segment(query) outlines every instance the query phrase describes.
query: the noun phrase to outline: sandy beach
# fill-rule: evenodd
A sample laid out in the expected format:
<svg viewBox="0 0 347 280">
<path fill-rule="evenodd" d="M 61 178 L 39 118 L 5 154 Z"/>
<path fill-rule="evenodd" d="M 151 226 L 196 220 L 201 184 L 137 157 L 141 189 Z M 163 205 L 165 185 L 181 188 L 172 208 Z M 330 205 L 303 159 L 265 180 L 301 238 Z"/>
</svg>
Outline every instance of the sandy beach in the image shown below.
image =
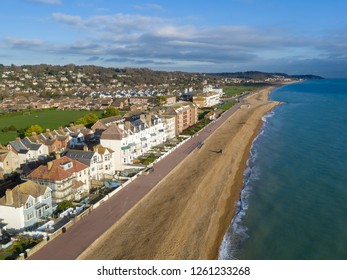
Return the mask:
<svg viewBox="0 0 347 280">
<path fill-rule="evenodd" d="M 236 203 L 239 199 L 243 181 L 243 176 L 251 145 L 262 124 L 262 117 L 280 103 L 276 102 L 268 102 L 268 94 L 274 87 L 268 87 L 246 97 L 244 103 L 226 122 L 207 138 L 202 148 L 195 150 L 138 203 L 84 252 L 78 257 L 81 259 L 216 259 L 218 255 L 218 250 L 224 235 L 229 226 L 236 209 Z M 223 154 L 217 152 L 223 148 Z"/>
</svg>

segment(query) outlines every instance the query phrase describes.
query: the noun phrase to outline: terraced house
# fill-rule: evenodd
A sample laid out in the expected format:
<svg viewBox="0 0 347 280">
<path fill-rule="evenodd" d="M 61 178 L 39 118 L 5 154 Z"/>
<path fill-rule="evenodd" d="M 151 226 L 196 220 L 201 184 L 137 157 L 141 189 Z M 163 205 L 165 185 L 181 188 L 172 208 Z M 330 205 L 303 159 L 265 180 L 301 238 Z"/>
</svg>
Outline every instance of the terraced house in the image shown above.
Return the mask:
<svg viewBox="0 0 347 280">
<path fill-rule="evenodd" d="M 144 114 L 140 112 L 133 112 L 135 113 L 130 113 L 124 116 L 124 122 L 116 124 L 111 124 L 101 135 L 100 144 L 105 147 L 111 148 L 115 152 L 116 166 L 115 165 L 116 170 L 123 170 L 127 164 L 133 163 L 133 160 L 150 150 L 154 146 L 158 145 L 166 141 L 166 136 L 163 122 L 159 116 L 150 113 Z"/>
<path fill-rule="evenodd" d="M 2 179 L 3 178 L 5 174 L 9 174 L 17 170 L 20 166 L 19 162 L 19 158 L 17 154 L 10 150 L 6 149 L 0 149 L 0 179 Z"/>
<path fill-rule="evenodd" d="M 87 146 L 84 147 L 84 150 L 69 150 L 64 153 L 64 156 L 78 161 L 88 166 L 90 171 L 90 179 L 97 180 L 112 179 L 115 174 L 116 169 L 115 168 L 115 163 L 116 159 L 114 151 L 109 148 L 106 148 L 100 145 L 96 145 L 98 146 L 94 146 L 93 150 L 89 151 Z"/>
<path fill-rule="evenodd" d="M 23 164 L 29 162 L 36 161 L 41 157 L 45 157 L 49 154 L 48 147 L 45 145 L 41 143 L 33 142 L 27 137 L 26 137 L 22 139 L 18 138 L 14 141 L 9 142 L 8 146 L 7 147 L 8 149 L 14 152 L 18 155 L 20 164 Z"/>
<path fill-rule="evenodd" d="M 25 229 L 32 226 L 41 221 L 43 218 L 52 214 L 52 199 L 51 190 L 48 186 L 41 185 L 32 181 L 27 181 L 16 186 L 15 188 L 6 190 L 6 194 L 0 200 L 0 219 L 3 219 L 3 222 L 7 224 L 7 228 L 19 230 Z"/>
</svg>

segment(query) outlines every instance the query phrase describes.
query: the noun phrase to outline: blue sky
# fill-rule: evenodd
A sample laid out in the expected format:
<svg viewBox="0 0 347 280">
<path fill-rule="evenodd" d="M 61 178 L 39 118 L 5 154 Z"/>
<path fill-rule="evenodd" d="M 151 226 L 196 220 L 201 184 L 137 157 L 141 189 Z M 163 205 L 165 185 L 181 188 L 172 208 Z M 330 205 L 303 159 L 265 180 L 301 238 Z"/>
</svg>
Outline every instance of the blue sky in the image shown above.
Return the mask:
<svg viewBox="0 0 347 280">
<path fill-rule="evenodd" d="M 147 67 L 152 69 L 206 72 L 229 72 L 253 70 L 299 74 L 311 73 L 328 77 L 347 77 L 347 1 L 343 0 L 324 1 L 320 0 L 293 0 L 289 1 L 269 0 L 240 0 L 190 1 L 186 0 L 164 1 L 72 0 L 2 0 L 0 4 L 0 63 L 7 65 L 39 64 L 44 63 L 62 65 L 72 63 L 80 65 L 91 64 L 112 67 Z"/>
</svg>

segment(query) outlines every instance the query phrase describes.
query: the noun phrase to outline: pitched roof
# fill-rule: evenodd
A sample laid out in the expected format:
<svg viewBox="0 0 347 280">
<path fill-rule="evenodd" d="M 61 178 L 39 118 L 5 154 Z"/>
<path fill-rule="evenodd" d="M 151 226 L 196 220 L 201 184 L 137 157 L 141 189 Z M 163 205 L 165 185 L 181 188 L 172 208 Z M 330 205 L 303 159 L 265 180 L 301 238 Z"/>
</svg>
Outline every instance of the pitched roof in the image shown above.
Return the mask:
<svg viewBox="0 0 347 280">
<path fill-rule="evenodd" d="M 27 137 L 26 137 L 22 139 L 21 138 L 21 142 L 30 150 L 39 150 L 42 145 L 41 143 L 35 143 L 31 142 L 29 138 Z"/>
<path fill-rule="evenodd" d="M 105 118 L 98 120 L 101 122 L 105 124 L 114 122 L 121 121 L 123 118 L 123 116 L 112 116 L 110 117 Z"/>
<path fill-rule="evenodd" d="M 91 160 L 93 157 L 95 153 L 96 152 L 90 151 L 72 150 L 68 150 L 64 153 L 64 157 L 65 156 L 72 159 L 77 160 L 89 166 L 90 166 L 91 162 Z"/>
<path fill-rule="evenodd" d="M 96 151 L 100 154 L 105 154 L 106 151 L 110 152 L 108 153 L 113 153 L 114 151 L 112 149 L 105 147 L 100 144 L 98 146 L 97 144 L 94 148 L 98 150 Z"/>
<path fill-rule="evenodd" d="M 48 187 L 40 185 L 30 180 L 18 185 L 14 188 L 12 190 L 13 204 L 10 205 L 6 203 L 6 195 L 1 198 L 0 199 L 0 205 L 4 205 L 16 207 L 16 208 L 20 207 L 27 202 L 27 201 L 30 195 L 31 196 L 35 198 L 42 196 L 46 191 Z"/>
<path fill-rule="evenodd" d="M 9 150 L 0 150 L 0 162 L 3 162 L 6 158 L 9 152 Z"/>
<path fill-rule="evenodd" d="M 17 153 L 24 150 L 28 150 L 26 146 L 20 141 L 22 140 L 17 140 L 13 141 L 10 141 L 9 143 L 12 147 Z"/>
<path fill-rule="evenodd" d="M 108 140 L 121 140 L 123 137 L 123 130 L 120 129 L 117 125 L 113 124 L 111 126 L 104 131 L 101 135 L 101 139 Z"/>
<path fill-rule="evenodd" d="M 75 172 L 79 172 L 88 168 L 88 166 L 78 161 L 65 156 L 64 156 L 60 158 L 52 161 L 46 165 L 42 165 L 36 169 L 27 176 L 30 179 L 53 180 L 53 181 L 62 180 L 66 179 L 73 175 Z M 65 165 L 70 162 L 72 163 L 72 164 L 71 168 L 67 169 L 62 165 Z M 52 164 L 53 165 L 49 168 L 50 164 Z"/>
</svg>

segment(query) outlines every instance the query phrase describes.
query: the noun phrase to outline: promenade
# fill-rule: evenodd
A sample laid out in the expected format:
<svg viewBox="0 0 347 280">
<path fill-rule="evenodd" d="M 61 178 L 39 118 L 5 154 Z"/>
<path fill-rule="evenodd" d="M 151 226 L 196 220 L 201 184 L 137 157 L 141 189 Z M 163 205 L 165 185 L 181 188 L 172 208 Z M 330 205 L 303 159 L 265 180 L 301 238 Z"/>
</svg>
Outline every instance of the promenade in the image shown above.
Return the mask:
<svg viewBox="0 0 347 280">
<path fill-rule="evenodd" d="M 79 221 L 65 232 L 49 242 L 41 249 L 28 258 L 31 260 L 71 260 L 75 259 L 83 252 L 97 239 L 114 224 L 146 195 L 182 161 L 192 152 L 196 149 L 222 124 L 236 111 L 237 111 L 243 103 L 242 101 L 225 112 L 221 117 L 204 128 L 186 142 L 160 161 L 154 165 L 154 170 L 147 175 L 143 174 L 138 177 L 128 185 L 91 212 L 90 214 Z"/>
</svg>

